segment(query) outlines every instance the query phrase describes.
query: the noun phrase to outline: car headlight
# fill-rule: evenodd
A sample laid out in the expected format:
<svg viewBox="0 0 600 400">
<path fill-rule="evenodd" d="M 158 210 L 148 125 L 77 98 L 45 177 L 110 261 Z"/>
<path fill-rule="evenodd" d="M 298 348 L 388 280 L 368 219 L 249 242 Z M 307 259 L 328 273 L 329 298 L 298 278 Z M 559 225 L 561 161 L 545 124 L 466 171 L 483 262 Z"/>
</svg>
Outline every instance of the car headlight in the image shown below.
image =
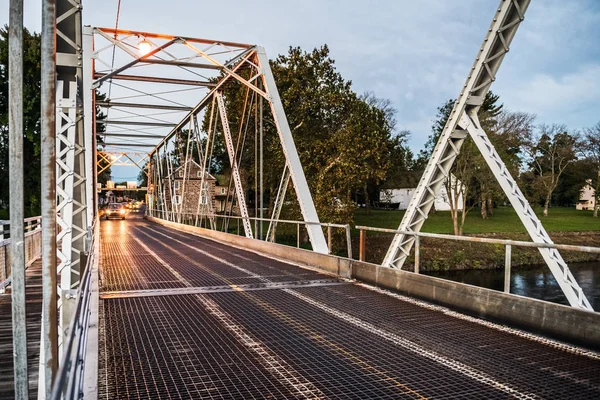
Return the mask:
<svg viewBox="0 0 600 400">
<path fill-rule="evenodd" d="M 123 209 L 121 209 L 120 212 L 120 214 L 125 214 L 125 210 Z"/>
</svg>

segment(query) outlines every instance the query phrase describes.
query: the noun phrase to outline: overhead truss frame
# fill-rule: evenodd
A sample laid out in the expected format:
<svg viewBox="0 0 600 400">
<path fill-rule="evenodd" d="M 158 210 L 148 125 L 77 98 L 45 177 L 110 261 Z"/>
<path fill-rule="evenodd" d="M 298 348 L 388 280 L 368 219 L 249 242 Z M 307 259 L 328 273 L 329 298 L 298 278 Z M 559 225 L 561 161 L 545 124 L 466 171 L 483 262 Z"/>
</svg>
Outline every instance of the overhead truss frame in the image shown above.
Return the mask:
<svg viewBox="0 0 600 400">
<path fill-rule="evenodd" d="M 140 83 L 160 83 L 179 87 L 197 86 L 209 91 L 193 108 L 180 102 L 164 101 L 166 95 L 149 93 L 145 98 L 136 95 L 125 98 L 109 98 L 99 100 L 96 105 L 104 108 L 111 116 L 101 121 L 108 127 L 104 137 L 104 152 L 142 152 L 147 148 L 149 165 L 147 169 L 149 202 L 157 207 L 149 206 L 149 212 L 174 221 L 183 221 L 184 208 L 180 197 L 177 197 L 172 175 L 181 165 L 187 179 L 187 166 L 194 153 L 206 158 L 210 156 L 210 144 L 215 145 L 217 120 L 213 120 L 213 136 L 208 139 L 198 126 L 198 119 L 203 112 L 213 112 L 213 106 L 219 109 L 220 127 L 232 167 L 233 195 L 242 218 L 242 223 L 246 237 L 257 237 L 250 223 L 242 180 L 236 167 L 242 151 L 238 142 L 234 148 L 223 96 L 228 85 L 239 84 L 255 96 L 266 102 L 282 147 L 289 178 L 293 185 L 304 220 L 312 223 L 319 222 L 316 211 L 269 64 L 265 49 L 247 44 L 136 31 L 96 28 L 88 28 L 93 37 L 101 38 L 106 44 L 93 50 L 91 58 L 99 69 L 92 72 L 91 88 L 96 89 L 104 85 L 122 85 L 121 82 Z M 310 224 L 306 227 L 314 251 L 325 253 L 329 251 L 320 225 Z M 199 199 L 206 199 L 204 194 L 198 199 L 197 218 L 208 219 L 210 227 L 215 227 L 213 204 L 204 204 Z M 194 150 L 175 148 L 176 136 L 185 131 L 193 143 L 206 142 L 206 147 Z M 117 67 L 101 57 L 114 47 L 130 58 Z M 188 73 L 188 77 L 156 73 L 148 76 L 149 68 L 174 67 L 178 71 Z M 209 190 L 207 181 L 210 163 L 200 158 L 199 163 L 207 173 L 202 175 L 202 191 Z M 159 112 L 186 113 L 178 122 L 157 117 Z M 152 49 L 142 55 L 138 50 L 135 43 L 140 40 L 149 42 Z M 180 160 L 176 162 L 170 159 L 175 152 L 180 152 Z M 120 110 L 120 118 L 114 117 L 114 110 Z M 190 80 L 189 72 L 200 78 Z M 276 205 L 280 207 L 284 202 L 281 198 Z M 184 181 L 182 191 L 186 190 Z M 280 208 L 274 214 L 279 215 Z"/>
</svg>

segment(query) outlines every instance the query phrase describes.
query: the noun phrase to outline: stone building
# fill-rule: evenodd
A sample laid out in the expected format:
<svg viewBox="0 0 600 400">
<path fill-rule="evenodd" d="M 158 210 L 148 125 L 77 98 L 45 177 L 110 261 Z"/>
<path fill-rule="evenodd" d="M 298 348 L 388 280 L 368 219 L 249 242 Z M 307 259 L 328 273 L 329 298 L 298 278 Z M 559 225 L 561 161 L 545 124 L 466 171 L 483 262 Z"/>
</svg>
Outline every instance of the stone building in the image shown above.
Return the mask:
<svg viewBox="0 0 600 400">
<path fill-rule="evenodd" d="M 201 190 L 202 176 L 202 167 L 192 160 L 187 162 L 187 169 L 183 165 L 179 167 L 169 176 L 163 179 L 163 185 L 165 193 L 165 200 L 167 209 L 172 210 L 172 202 L 177 205 L 183 214 L 196 214 L 198 210 L 198 203 L 200 197 L 200 213 L 208 214 L 211 205 L 214 213 L 219 214 L 224 213 L 226 209 L 231 211 L 232 195 L 227 202 L 228 186 L 219 186 L 215 177 L 209 174 L 205 177 L 204 190 Z M 234 205 L 233 210 L 233 215 L 239 215 L 239 208 Z M 173 196 L 171 196 L 171 186 L 174 191 Z"/>
</svg>

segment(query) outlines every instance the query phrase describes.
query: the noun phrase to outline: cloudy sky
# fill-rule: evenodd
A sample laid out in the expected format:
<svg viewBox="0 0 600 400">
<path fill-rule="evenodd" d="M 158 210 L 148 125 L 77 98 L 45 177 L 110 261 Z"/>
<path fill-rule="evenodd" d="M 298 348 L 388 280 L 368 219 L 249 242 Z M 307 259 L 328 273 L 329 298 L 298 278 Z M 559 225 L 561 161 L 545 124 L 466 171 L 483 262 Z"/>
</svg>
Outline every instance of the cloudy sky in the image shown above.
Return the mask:
<svg viewBox="0 0 600 400">
<path fill-rule="evenodd" d="M 352 80 L 356 92 L 372 91 L 379 97 L 390 99 L 398 111 L 399 128 L 411 130 L 410 146 L 417 152 L 427 139 L 437 107 L 445 100 L 455 97 L 464 81 L 498 4 L 498 0 L 424 0 L 416 1 L 302 0 L 207 1 L 201 0 L 122 0 L 119 28 L 157 32 L 186 36 L 213 38 L 263 45 L 272 58 L 286 51 L 290 45 L 308 49 L 327 44 L 339 70 L 345 78 Z M 574 130 L 600 122 L 600 0 L 533 0 L 492 88 L 508 109 L 525 111 L 536 114 L 539 122 L 564 123 Z M 84 0 L 84 24 L 114 27 L 118 0 Z M 40 0 L 25 0 L 25 24 L 30 30 L 40 31 Z M 8 22 L 8 1 L 4 1 L 0 13 L 0 22 Z"/>
</svg>

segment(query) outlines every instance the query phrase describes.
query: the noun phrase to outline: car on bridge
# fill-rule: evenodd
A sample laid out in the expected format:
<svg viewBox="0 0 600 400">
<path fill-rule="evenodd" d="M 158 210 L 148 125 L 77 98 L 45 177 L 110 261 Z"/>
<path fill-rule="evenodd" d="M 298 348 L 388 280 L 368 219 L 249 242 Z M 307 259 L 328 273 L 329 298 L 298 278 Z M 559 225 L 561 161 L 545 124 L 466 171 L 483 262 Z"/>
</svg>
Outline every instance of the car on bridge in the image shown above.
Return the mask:
<svg viewBox="0 0 600 400">
<path fill-rule="evenodd" d="M 107 220 L 111 218 L 119 218 L 123 220 L 126 218 L 127 211 L 125 207 L 122 203 L 110 203 L 106 209 L 104 211 L 103 215 Z"/>
</svg>

